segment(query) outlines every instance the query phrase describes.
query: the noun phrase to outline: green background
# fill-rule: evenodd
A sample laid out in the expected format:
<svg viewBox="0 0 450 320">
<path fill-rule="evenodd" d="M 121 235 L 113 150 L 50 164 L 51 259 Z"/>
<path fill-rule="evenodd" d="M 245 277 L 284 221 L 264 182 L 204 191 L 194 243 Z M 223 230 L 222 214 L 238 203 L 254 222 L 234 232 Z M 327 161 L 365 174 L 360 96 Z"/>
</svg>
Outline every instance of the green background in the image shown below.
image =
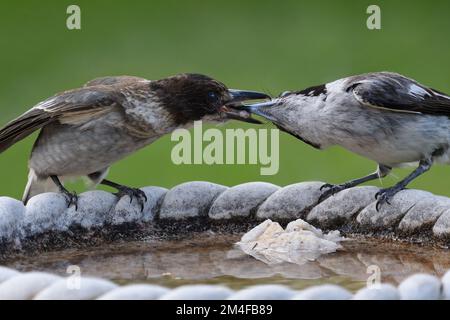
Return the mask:
<svg viewBox="0 0 450 320">
<path fill-rule="evenodd" d="M 233 1 L 0 1 L 0 124 L 4 124 L 38 102 L 59 91 L 79 86 L 97 76 L 126 74 L 155 79 L 182 72 L 196 72 L 208 74 L 235 88 L 261 90 L 275 95 L 286 90 L 294 90 L 355 74 L 383 70 L 400 72 L 444 92 L 450 92 L 449 1 Z M 227 185 L 258 180 L 284 185 L 307 180 L 319 180 L 337 183 L 372 172 L 376 164 L 337 147 L 324 151 L 318 151 L 285 134 L 280 135 L 280 172 L 273 176 L 260 176 L 258 165 L 173 165 L 169 157 L 174 144 L 166 137 L 113 166 L 109 176 L 112 180 L 133 186 L 156 185 L 168 187 L 190 180 L 207 180 Z M 26 181 L 28 156 L 36 133 L 0 155 L 0 195 L 20 197 Z M 450 196 L 450 167 L 435 166 L 431 172 L 416 180 L 411 186 Z M 70 31 L 65 27 L 66 9 L 69 4 L 79 4 L 82 12 L 82 31 Z M 375 2 L 382 9 L 382 30 L 371 31 L 366 28 L 366 8 Z M 382 183 L 389 186 L 409 170 L 398 169 Z M 220 129 L 243 126 L 232 121 Z M 82 190 L 82 183 L 70 186 Z"/>
</svg>

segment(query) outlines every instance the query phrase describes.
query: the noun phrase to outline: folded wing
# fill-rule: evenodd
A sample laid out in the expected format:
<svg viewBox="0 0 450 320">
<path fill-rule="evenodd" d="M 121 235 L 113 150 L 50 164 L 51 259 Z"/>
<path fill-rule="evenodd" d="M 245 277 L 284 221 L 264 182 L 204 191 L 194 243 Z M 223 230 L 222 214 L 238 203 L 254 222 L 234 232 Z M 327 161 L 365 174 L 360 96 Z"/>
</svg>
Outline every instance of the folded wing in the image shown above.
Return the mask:
<svg viewBox="0 0 450 320">
<path fill-rule="evenodd" d="M 387 73 L 378 73 L 354 77 L 349 84 L 347 90 L 352 92 L 357 100 L 363 105 L 376 108 L 399 112 L 450 116 L 450 96 L 422 85 L 413 80 L 398 74 L 385 72 Z"/>
<path fill-rule="evenodd" d="M 0 130 L 0 153 L 4 151 L 17 142 L 23 139 L 35 131 L 52 122 L 59 121 L 63 118 L 68 119 L 72 116 L 79 116 L 81 112 L 86 115 L 93 114 L 107 109 L 113 106 L 121 103 L 122 96 L 108 86 L 99 85 L 67 91 L 56 95 L 40 103 L 19 117 L 9 123 Z"/>
</svg>

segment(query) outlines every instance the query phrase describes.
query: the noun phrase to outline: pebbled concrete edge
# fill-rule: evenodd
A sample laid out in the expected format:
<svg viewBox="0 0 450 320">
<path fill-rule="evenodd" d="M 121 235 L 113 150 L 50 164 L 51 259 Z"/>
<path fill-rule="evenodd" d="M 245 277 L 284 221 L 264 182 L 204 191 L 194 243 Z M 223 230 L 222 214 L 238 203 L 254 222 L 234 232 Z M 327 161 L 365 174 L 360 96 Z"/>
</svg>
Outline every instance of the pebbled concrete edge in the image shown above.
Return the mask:
<svg viewBox="0 0 450 320">
<path fill-rule="evenodd" d="M 70 279 L 43 272 L 35 272 L 21 273 L 14 270 L 0 266 L 0 300 L 32 299 L 43 300 L 53 299 L 100 300 L 118 300 L 133 299 L 162 300 L 267 300 L 347 300 L 351 299 L 380 300 L 450 300 L 450 270 L 440 279 L 434 276 L 426 274 L 415 274 L 402 281 L 397 288 L 389 284 L 381 284 L 364 288 L 353 294 L 344 288 L 333 284 L 314 286 L 298 291 L 282 285 L 259 285 L 249 287 L 236 291 L 221 285 L 185 285 L 171 289 L 155 285 L 139 284 L 120 286 L 108 280 L 99 278 L 81 277 L 79 283 L 72 283 Z"/>
<path fill-rule="evenodd" d="M 326 230 L 337 229 L 345 234 L 388 237 L 405 240 L 444 244 L 450 244 L 450 199 L 419 190 L 403 190 L 392 199 L 391 205 L 384 205 L 376 212 L 374 194 L 379 190 L 375 187 L 357 187 L 345 190 L 319 203 L 321 182 L 304 182 L 284 187 L 261 182 L 254 182 L 238 185 L 231 188 L 204 181 L 193 181 L 176 186 L 170 190 L 152 186 L 141 188 L 147 194 L 148 200 L 142 213 L 137 203 L 126 197 L 119 199 L 114 195 L 103 191 L 89 191 L 81 194 L 78 210 L 67 206 L 64 197 L 55 193 L 45 193 L 32 198 L 25 207 L 20 201 L 5 197 L 0 197 L 0 254 L 27 246 L 39 251 L 40 246 L 46 250 L 56 246 L 71 246 L 63 239 L 81 239 L 87 243 L 100 239 L 117 239 L 135 234 L 144 237 L 154 235 L 154 230 L 163 227 L 176 234 L 188 234 L 194 231 L 212 227 L 224 230 L 238 230 L 245 231 L 245 226 L 253 226 L 263 219 L 269 219 L 283 223 L 287 223 L 298 218 L 305 219 L 316 227 Z"/>
</svg>

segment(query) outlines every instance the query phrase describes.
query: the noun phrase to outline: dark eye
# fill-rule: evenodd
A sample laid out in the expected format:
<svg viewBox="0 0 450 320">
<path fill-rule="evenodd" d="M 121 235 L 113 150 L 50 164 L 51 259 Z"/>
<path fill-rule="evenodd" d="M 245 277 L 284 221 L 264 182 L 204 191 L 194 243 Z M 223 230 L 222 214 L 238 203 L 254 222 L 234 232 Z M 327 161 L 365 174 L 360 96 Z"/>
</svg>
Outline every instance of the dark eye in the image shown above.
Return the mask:
<svg viewBox="0 0 450 320">
<path fill-rule="evenodd" d="M 211 101 L 217 101 L 218 99 L 218 95 L 214 92 L 210 92 L 209 91 L 208 96 Z"/>
</svg>

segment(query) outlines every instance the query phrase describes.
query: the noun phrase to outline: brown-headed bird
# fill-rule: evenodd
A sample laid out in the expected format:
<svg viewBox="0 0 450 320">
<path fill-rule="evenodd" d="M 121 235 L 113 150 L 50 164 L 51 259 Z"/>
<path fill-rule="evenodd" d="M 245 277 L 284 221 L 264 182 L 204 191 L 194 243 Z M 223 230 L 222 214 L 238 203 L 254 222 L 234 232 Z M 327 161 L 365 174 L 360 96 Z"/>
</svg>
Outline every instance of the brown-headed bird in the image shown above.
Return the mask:
<svg viewBox="0 0 450 320">
<path fill-rule="evenodd" d="M 68 191 L 63 184 L 63 180 L 68 177 L 86 176 L 95 184 L 103 184 L 118 189 L 117 196 L 127 195 L 138 200 L 142 209 L 146 196 L 141 190 L 121 185 L 105 179 L 109 167 L 117 161 L 146 146 L 162 136 L 178 128 L 190 126 L 194 121 L 199 120 L 224 122 L 230 118 L 255 123 L 260 123 L 247 113 L 235 109 L 242 101 L 256 99 L 266 99 L 270 97 L 263 93 L 229 89 L 222 83 L 202 74 L 180 74 L 168 78 L 152 81 L 137 77 L 128 76 L 106 77 L 94 79 L 82 87 L 57 94 L 39 103 L 16 119 L 10 122 L 0 130 L 0 153 L 37 130 L 41 130 L 32 150 L 29 162 L 29 177 L 23 196 L 24 204 L 35 194 L 51 191 L 59 191 L 67 197 L 68 206 L 77 204 L 77 195 Z"/>
</svg>

